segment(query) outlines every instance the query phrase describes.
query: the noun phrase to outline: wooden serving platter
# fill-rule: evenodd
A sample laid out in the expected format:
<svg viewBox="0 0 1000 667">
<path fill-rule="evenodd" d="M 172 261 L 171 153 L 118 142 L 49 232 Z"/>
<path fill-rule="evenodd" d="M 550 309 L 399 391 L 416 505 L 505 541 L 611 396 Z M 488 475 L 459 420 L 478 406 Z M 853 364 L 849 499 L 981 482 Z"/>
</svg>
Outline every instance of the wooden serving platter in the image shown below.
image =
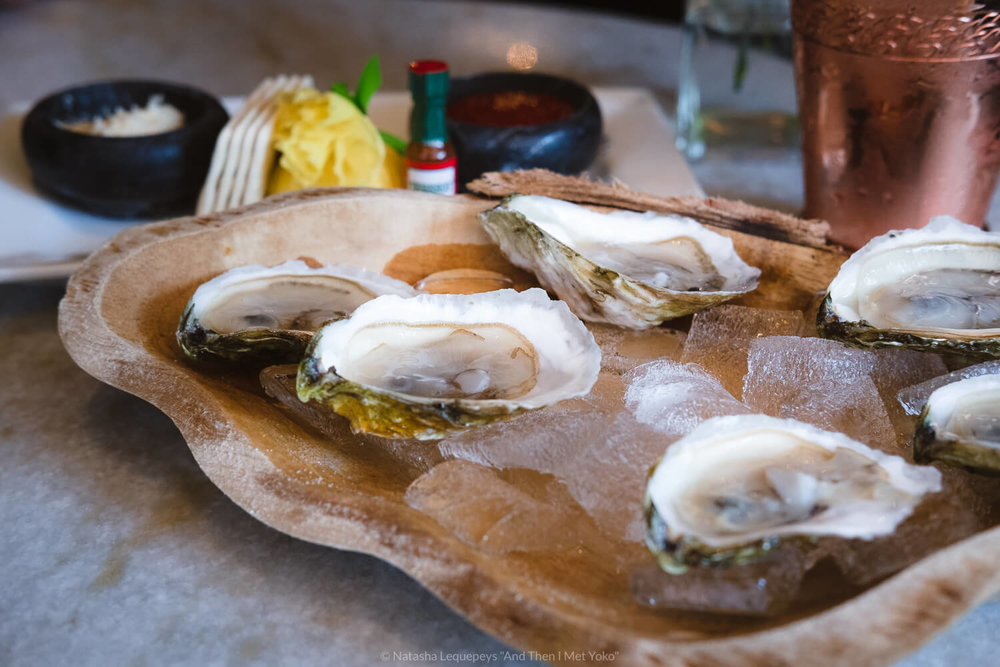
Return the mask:
<svg viewBox="0 0 1000 667">
<path fill-rule="evenodd" d="M 529 285 L 532 277 L 511 267 L 481 230 L 474 216 L 496 202 L 471 196 L 449 198 L 403 191 L 343 189 L 305 191 L 273 198 L 246 208 L 201 218 L 186 218 L 126 229 L 90 257 L 70 281 L 59 314 L 60 334 L 74 361 L 93 376 L 156 405 L 176 423 L 205 474 L 236 503 L 264 523 L 303 540 L 374 555 L 399 567 L 476 625 L 514 647 L 551 655 L 593 651 L 612 656 L 617 664 L 797 664 L 838 661 L 854 664 L 883 664 L 903 656 L 1000 588 L 1000 530 L 992 529 L 948 547 L 849 599 L 761 619 L 656 611 L 636 604 L 626 581 L 598 548 L 497 554 L 478 548 L 405 502 L 404 493 L 421 471 L 366 446 L 344 429 L 336 436 L 299 424 L 261 390 L 255 378 L 227 377 L 192 367 L 174 341 L 180 314 L 197 285 L 229 268 L 248 263 L 274 264 L 300 256 L 358 265 L 413 282 L 438 270 L 477 267 L 508 273 L 519 287 Z M 761 287 L 744 301 L 749 305 L 807 310 L 835 273 L 845 255 L 818 243 L 771 240 L 726 227 L 746 261 L 763 269 Z M 716 202 L 721 218 L 738 219 L 748 211 Z"/>
</svg>

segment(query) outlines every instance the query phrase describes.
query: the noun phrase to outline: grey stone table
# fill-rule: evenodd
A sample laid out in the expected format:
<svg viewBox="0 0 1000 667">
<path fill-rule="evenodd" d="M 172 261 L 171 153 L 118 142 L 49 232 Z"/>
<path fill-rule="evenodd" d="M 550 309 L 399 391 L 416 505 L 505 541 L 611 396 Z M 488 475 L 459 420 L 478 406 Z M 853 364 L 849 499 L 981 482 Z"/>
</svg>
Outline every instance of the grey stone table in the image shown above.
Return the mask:
<svg viewBox="0 0 1000 667">
<path fill-rule="evenodd" d="M 84 375 L 65 354 L 56 331 L 56 308 L 65 285 L 60 282 L 0 285 L 0 613 L 0 665 L 332 664 L 365 665 L 408 658 L 408 664 L 438 664 L 484 653 L 509 664 L 525 664 L 525 658 L 477 630 L 396 569 L 370 557 L 306 544 L 265 527 L 230 502 L 201 474 L 174 425 L 155 408 Z M 278 72 L 312 72 L 318 81 L 352 80 L 372 52 L 381 54 L 388 90 L 405 88 L 403 63 L 417 56 L 448 60 L 458 75 L 503 67 L 508 46 L 521 41 L 537 47 L 538 69 L 568 75 L 592 85 L 644 86 L 669 105 L 676 82 L 677 30 L 654 23 L 590 13 L 490 3 L 386 0 L 364 2 L 177 0 L 37 0 L 0 14 L 0 108 L 77 82 L 108 77 L 140 76 L 185 81 L 221 95 L 249 91 L 263 76 Z M 794 150 L 745 154 L 711 151 L 694 169 L 706 192 L 742 197 L 795 211 L 801 204 L 800 165 Z M 903 663 L 906 667 L 990 663 L 1000 647 L 994 628 L 1000 621 L 1000 601 L 981 606 Z M 774 68 L 773 89 L 754 91 L 755 98 L 792 109 L 794 96 L 788 63 L 764 63 Z M 31 224 L 2 218 L 0 224 Z"/>
</svg>

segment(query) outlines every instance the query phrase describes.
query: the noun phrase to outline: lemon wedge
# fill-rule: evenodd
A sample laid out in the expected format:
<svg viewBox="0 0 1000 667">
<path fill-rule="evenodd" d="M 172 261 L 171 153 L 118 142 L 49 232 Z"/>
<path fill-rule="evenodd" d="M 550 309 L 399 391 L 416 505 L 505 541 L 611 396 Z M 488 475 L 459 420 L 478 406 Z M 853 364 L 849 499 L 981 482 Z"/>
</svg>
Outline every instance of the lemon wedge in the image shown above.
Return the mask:
<svg viewBox="0 0 1000 667">
<path fill-rule="evenodd" d="M 337 186 L 401 187 L 405 184 L 403 159 L 393 150 L 387 147 L 374 124 L 351 101 L 336 93 L 319 91 L 312 88 L 301 88 L 279 99 L 273 135 L 274 147 L 280 156 L 270 178 L 267 194 L 272 194 L 310 187 Z"/>
</svg>

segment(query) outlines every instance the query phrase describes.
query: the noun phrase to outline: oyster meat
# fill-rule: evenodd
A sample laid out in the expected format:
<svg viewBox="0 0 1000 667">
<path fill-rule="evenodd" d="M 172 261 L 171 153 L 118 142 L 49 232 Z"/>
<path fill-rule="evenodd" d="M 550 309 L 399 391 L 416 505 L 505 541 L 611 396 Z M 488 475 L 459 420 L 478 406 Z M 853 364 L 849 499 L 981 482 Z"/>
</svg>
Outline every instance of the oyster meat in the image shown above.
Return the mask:
<svg viewBox="0 0 1000 667">
<path fill-rule="evenodd" d="M 820 335 L 858 346 L 897 346 L 975 358 L 1000 357 L 1000 234 L 991 233 L 949 217 L 936 217 L 924 228 L 891 232 L 873 239 L 845 262 L 830 286 L 819 313 L 817 323 Z"/>
<path fill-rule="evenodd" d="M 371 271 L 345 265 L 311 266 L 301 259 L 270 267 L 247 265 L 231 269 L 200 285 L 187 304 L 177 329 L 177 340 L 186 354 L 195 360 L 214 359 L 249 364 L 264 365 L 299 362 L 314 331 L 326 321 L 343 318 L 363 303 L 383 294 L 411 296 L 417 293 L 408 284 Z"/>
<path fill-rule="evenodd" d="M 901 457 L 881 453 L 840 433 L 825 431 L 797 421 L 758 415 L 736 415 L 709 419 L 669 447 L 649 478 L 646 496 L 647 543 L 664 570 L 679 574 L 690 566 L 725 566 L 743 564 L 759 560 L 786 538 L 830 536 L 869 539 L 890 534 L 913 510 L 925 494 L 941 490 L 941 473 L 933 467 L 908 465 Z"/>
<path fill-rule="evenodd" d="M 938 388 L 930 396 L 919 417 L 913 444 L 915 459 L 919 462 L 941 461 L 986 474 L 1000 475 L 1000 375 L 992 374 L 967 378 Z"/>
<path fill-rule="evenodd" d="M 520 292 L 508 289 L 469 295 L 429 294 L 408 298 L 384 295 L 361 306 L 347 319 L 327 324 L 316 333 L 300 365 L 297 381 L 299 399 L 316 401 L 349 419 L 353 430 L 388 437 L 428 439 L 588 393 L 598 377 L 601 355 L 592 335 L 563 302 L 551 300 L 543 290 L 535 288 Z"/>
<path fill-rule="evenodd" d="M 736 253 L 731 239 L 711 231 L 693 219 L 675 215 L 621 211 L 602 213 L 565 201 L 535 195 L 513 195 L 497 207 L 479 214 L 482 226 L 515 265 L 534 272 L 540 283 L 564 300 L 578 316 L 588 321 L 605 322 L 637 329 L 653 327 L 666 320 L 698 311 L 756 289 L 760 271 L 746 264 Z"/>
</svg>

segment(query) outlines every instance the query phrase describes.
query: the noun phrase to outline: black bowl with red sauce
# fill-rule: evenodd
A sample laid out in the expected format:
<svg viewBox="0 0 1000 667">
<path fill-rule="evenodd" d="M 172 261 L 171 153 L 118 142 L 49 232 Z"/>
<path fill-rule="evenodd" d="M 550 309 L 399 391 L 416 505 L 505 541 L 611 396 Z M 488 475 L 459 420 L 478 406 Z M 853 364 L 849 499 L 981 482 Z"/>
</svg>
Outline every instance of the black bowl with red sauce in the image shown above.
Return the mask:
<svg viewBox="0 0 1000 667">
<path fill-rule="evenodd" d="M 446 113 L 448 130 L 458 158 L 458 180 L 460 187 L 486 172 L 541 168 L 564 174 L 576 174 L 588 169 L 597 153 L 602 133 L 602 117 L 597 101 L 586 87 L 563 77 L 537 73 L 486 73 L 469 77 L 452 79 L 450 86 Z"/>
</svg>

